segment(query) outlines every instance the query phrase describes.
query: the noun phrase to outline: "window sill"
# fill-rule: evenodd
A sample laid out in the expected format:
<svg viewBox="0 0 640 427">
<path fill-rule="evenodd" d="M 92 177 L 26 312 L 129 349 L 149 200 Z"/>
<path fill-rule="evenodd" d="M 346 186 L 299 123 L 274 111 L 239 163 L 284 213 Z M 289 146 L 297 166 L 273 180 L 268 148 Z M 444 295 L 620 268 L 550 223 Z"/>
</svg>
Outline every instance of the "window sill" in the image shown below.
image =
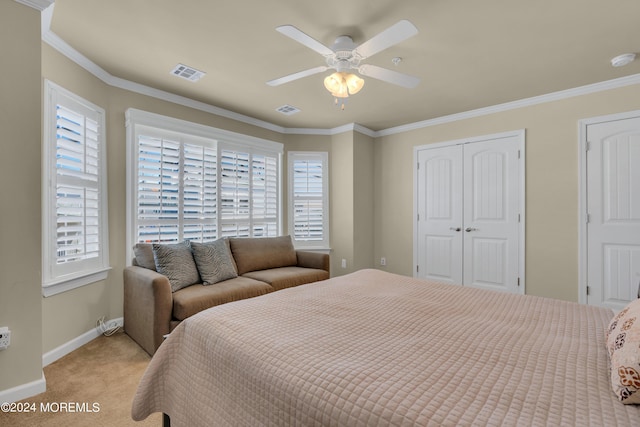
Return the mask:
<svg viewBox="0 0 640 427">
<path fill-rule="evenodd" d="M 44 297 L 48 297 L 68 291 L 93 283 L 106 279 L 111 268 L 110 266 L 96 271 L 88 272 L 83 272 L 72 277 L 60 278 L 54 281 L 43 284 L 42 291 Z"/>
<path fill-rule="evenodd" d="M 298 246 L 294 246 L 295 250 L 310 252 L 316 252 L 321 253 L 330 254 L 331 250 L 331 248 L 325 247 L 312 247 Z"/>
</svg>

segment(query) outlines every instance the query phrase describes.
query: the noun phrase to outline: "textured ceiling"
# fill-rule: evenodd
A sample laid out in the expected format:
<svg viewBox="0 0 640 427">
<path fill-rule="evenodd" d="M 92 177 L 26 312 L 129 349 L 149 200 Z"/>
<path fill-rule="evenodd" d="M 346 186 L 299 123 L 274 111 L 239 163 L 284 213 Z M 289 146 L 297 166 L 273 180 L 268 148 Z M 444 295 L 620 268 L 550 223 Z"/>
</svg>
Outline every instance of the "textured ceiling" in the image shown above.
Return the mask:
<svg viewBox="0 0 640 427">
<path fill-rule="evenodd" d="M 330 0 L 321 1 L 301 0 L 265 1 L 261 0 L 56 0 L 50 29 L 79 52 L 114 76 L 183 96 L 288 128 L 332 128 L 354 122 L 373 130 L 380 130 L 640 73 L 640 59 L 622 68 L 612 68 L 609 59 L 622 53 L 640 52 L 640 1 L 636 0 Z M 357 45 L 402 19 L 409 19 L 420 31 L 417 35 L 369 58 L 365 62 L 420 77 L 422 82 L 414 89 L 407 89 L 369 78 L 361 92 L 348 99 L 344 112 L 334 106 L 332 96 L 324 89 L 322 81 L 329 71 L 276 87 L 266 85 L 266 81 L 325 63 L 322 56 L 275 31 L 276 26 L 291 24 L 329 47 L 339 35 L 351 35 Z M 194 83 L 169 75 L 178 62 L 208 73 L 203 79 Z M 302 109 L 300 113 L 286 117 L 274 110 L 285 103 Z M 404 58 L 397 67 L 392 62 L 393 57 Z"/>
</svg>

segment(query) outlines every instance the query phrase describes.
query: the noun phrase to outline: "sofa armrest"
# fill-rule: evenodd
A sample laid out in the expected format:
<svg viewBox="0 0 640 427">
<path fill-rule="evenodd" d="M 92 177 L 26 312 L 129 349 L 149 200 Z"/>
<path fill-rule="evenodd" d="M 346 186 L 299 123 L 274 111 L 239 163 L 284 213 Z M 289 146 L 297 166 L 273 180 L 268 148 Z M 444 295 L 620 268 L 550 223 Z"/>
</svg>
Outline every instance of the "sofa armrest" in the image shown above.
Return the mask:
<svg viewBox="0 0 640 427">
<path fill-rule="evenodd" d="M 320 269 L 324 270 L 330 273 L 330 258 L 329 254 L 308 251 L 296 250 L 297 258 L 297 266 L 302 267 Z"/>
<path fill-rule="evenodd" d="M 170 324 L 172 316 L 173 305 L 171 287 L 167 277 L 155 271 L 137 266 L 129 266 L 124 269 L 124 331 L 151 355 L 153 355 L 162 342 L 164 335 L 170 333 Z"/>
</svg>

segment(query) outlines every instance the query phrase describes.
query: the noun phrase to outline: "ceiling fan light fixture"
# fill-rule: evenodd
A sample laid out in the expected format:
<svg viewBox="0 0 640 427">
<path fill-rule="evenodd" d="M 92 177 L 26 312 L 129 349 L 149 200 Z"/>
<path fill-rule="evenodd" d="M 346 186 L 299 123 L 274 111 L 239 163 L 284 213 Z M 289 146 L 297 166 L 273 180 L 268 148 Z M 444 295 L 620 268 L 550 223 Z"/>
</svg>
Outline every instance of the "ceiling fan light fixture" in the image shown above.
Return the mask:
<svg viewBox="0 0 640 427">
<path fill-rule="evenodd" d="M 357 93 L 361 90 L 364 85 L 364 80 L 358 76 L 354 74 L 343 72 L 336 72 L 324 78 L 324 86 L 335 98 L 344 98 Z"/>
</svg>

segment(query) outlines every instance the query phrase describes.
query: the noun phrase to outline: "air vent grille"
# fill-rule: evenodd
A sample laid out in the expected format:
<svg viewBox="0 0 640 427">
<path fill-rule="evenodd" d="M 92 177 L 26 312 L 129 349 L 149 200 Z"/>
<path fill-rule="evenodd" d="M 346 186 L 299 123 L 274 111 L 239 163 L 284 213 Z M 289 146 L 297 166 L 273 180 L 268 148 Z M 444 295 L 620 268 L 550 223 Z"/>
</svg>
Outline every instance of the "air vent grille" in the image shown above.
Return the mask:
<svg viewBox="0 0 640 427">
<path fill-rule="evenodd" d="M 193 82 L 197 81 L 203 77 L 206 73 L 185 65 L 183 64 L 178 64 L 170 73 L 174 75 L 185 79 Z"/>
<path fill-rule="evenodd" d="M 292 115 L 301 111 L 299 108 L 286 104 L 284 105 L 279 107 L 275 110 L 285 115 Z"/>
</svg>

